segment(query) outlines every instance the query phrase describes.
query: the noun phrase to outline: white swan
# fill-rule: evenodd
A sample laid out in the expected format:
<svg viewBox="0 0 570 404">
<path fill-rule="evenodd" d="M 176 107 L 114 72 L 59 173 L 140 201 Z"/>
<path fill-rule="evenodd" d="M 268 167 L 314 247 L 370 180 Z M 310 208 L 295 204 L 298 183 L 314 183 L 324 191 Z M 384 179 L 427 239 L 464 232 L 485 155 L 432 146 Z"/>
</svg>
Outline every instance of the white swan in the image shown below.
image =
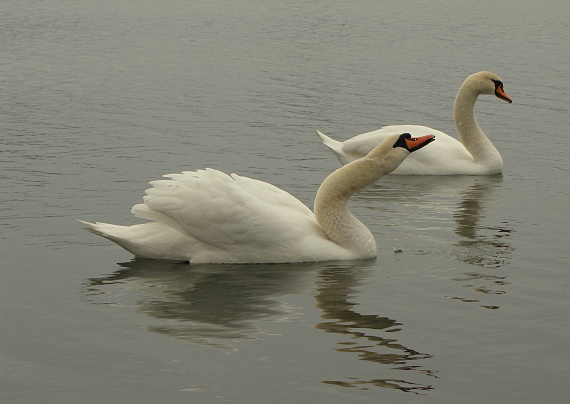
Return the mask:
<svg viewBox="0 0 570 404">
<path fill-rule="evenodd" d="M 432 135 L 414 138 L 407 134 L 391 136 L 371 151 L 366 157 L 340 168 L 328 176 L 317 191 L 314 213 L 300 201 L 283 190 L 264 182 L 233 174 L 229 176 L 217 170 L 209 169 L 166 175 L 169 180 L 152 181 L 142 204 L 135 205 L 131 210 L 136 216 L 148 219 L 153 222 L 129 226 L 80 221 L 88 231 L 109 239 L 140 258 L 183 260 L 193 263 L 277 263 L 374 258 L 377 253 L 375 239 L 369 230 L 348 211 L 347 202 L 351 195 L 393 170 L 413 151 L 420 149 L 435 139 Z"/>
<path fill-rule="evenodd" d="M 365 155 L 380 142 L 392 133 L 411 133 L 415 138 L 428 134 L 434 134 L 438 140 L 434 146 L 422 150 L 404 161 L 392 174 L 411 175 L 494 175 L 502 172 L 503 161 L 499 152 L 478 125 L 474 112 L 474 106 L 479 94 L 494 94 L 499 98 L 511 103 L 513 99 L 504 91 L 502 79 L 494 73 L 483 71 L 471 75 L 464 81 L 457 94 L 454 105 L 454 121 L 459 135 L 460 141 L 444 133 L 425 126 L 409 125 L 397 125 L 387 126 L 377 130 L 356 136 L 343 142 L 336 141 L 318 131 L 317 132 L 324 144 L 334 152 L 341 163 L 346 164 Z"/>
</svg>

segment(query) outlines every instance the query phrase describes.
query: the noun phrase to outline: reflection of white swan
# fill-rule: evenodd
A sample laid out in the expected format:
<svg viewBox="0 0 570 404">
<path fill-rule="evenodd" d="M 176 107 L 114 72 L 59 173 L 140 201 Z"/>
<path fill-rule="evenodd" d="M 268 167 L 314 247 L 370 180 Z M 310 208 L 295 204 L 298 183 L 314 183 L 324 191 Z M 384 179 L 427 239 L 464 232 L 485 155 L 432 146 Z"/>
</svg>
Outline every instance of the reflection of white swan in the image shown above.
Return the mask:
<svg viewBox="0 0 570 404">
<path fill-rule="evenodd" d="M 119 264 L 122 268 L 114 273 L 87 280 L 84 284 L 82 294 L 84 300 L 93 304 L 111 305 L 135 310 L 148 315 L 150 319 L 142 322 L 150 331 L 198 344 L 234 350 L 238 349 L 233 341 L 258 338 L 262 335 L 275 331 L 267 328 L 269 323 L 292 321 L 299 316 L 299 306 L 288 303 L 288 296 L 307 293 L 311 296 L 313 282 L 319 270 L 332 264 L 325 263 L 236 265 L 189 265 L 178 262 L 141 259 L 135 259 L 128 262 Z M 350 262 L 354 266 L 374 265 L 370 261 Z"/>
<path fill-rule="evenodd" d="M 365 155 L 380 142 L 391 134 L 408 132 L 416 137 L 434 133 L 438 140 L 434 146 L 417 153 L 405 161 L 395 170 L 392 174 L 413 175 L 490 175 L 501 173 L 503 164 L 500 154 L 478 125 L 474 112 L 474 106 L 479 94 L 494 94 L 499 98 L 511 103 L 512 99 L 505 93 L 500 77 L 490 72 L 479 72 L 468 77 L 461 86 L 456 97 L 454 107 L 454 120 L 459 135 L 460 141 L 444 133 L 425 126 L 409 125 L 401 125 L 387 126 L 377 130 L 356 136 L 344 142 L 337 141 L 317 131 L 323 142 L 334 152 L 341 163 L 346 164 Z"/>
<path fill-rule="evenodd" d="M 351 266 L 339 266 L 330 265 L 320 271 L 315 296 L 317 307 L 322 310 L 321 317 L 323 321 L 316 324 L 315 328 L 331 333 L 335 333 L 341 336 L 337 343 L 336 351 L 356 355 L 358 359 L 384 365 L 398 365 L 397 369 L 419 372 L 425 376 L 435 376 L 435 371 L 424 368 L 421 364 L 411 365 L 412 361 L 416 361 L 433 357 L 432 355 L 420 352 L 401 344 L 398 340 L 396 332 L 400 331 L 403 324 L 391 318 L 373 314 L 364 314 L 354 298 L 359 295 L 358 288 L 362 283 L 363 268 L 355 265 Z M 372 386 L 410 391 L 432 390 L 432 385 L 415 383 L 400 379 L 385 379 L 375 378 L 371 380 L 362 379 L 356 375 L 349 377 L 344 373 L 341 380 L 323 380 L 324 383 L 346 387 Z"/>
<path fill-rule="evenodd" d="M 264 263 L 362 259 L 375 257 L 377 253 L 376 243 L 371 232 L 347 210 L 347 202 L 351 195 L 395 169 L 410 153 L 430 143 L 435 139 L 430 135 L 415 139 L 408 134 L 391 136 L 371 151 L 366 157 L 338 169 L 326 178 L 317 193 L 314 213 L 297 199 L 284 191 L 267 183 L 235 175 L 230 176 L 211 169 L 167 175 L 171 179 L 150 182 L 153 186 L 144 198 L 144 204 L 135 205 L 131 211 L 137 216 L 152 220 L 151 223 L 128 226 L 82 222 L 89 231 L 113 241 L 138 257 L 147 258 L 184 260 L 193 263 Z"/>
</svg>

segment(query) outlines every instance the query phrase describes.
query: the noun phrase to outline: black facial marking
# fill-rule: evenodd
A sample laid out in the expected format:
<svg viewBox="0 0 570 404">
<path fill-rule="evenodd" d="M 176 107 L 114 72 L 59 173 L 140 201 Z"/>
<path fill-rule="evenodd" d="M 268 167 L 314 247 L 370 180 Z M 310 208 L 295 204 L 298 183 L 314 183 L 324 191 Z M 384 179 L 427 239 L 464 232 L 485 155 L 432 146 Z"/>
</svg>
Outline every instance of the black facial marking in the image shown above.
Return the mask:
<svg viewBox="0 0 570 404">
<path fill-rule="evenodd" d="M 408 149 L 405 141 L 406 137 L 407 139 L 411 138 L 411 134 L 409 133 L 404 133 L 402 134 L 401 134 L 396 142 L 393 146 L 393 148 L 400 147 L 404 147 L 402 148 Z"/>
<path fill-rule="evenodd" d="M 497 91 L 502 85 L 503 87 L 503 82 L 499 80 L 491 79 L 495 85 L 495 91 Z"/>
<path fill-rule="evenodd" d="M 410 141 L 414 142 L 418 139 L 412 138 L 411 134 L 407 133 L 403 133 L 405 134 L 401 134 L 396 142 L 393 146 L 393 148 L 400 147 L 402 147 L 411 152 L 418 150 L 435 140 L 435 137 L 430 138 L 425 140 L 421 143 L 415 146 L 410 148 L 411 145 L 406 142 L 406 140 L 410 140 Z"/>
</svg>

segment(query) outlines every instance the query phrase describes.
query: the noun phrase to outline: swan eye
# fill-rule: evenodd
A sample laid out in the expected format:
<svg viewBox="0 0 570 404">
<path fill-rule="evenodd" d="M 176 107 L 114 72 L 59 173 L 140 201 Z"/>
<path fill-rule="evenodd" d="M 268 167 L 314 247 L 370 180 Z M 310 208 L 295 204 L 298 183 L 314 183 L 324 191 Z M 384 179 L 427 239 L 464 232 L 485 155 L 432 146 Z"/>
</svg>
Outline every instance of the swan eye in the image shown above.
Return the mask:
<svg viewBox="0 0 570 404">
<path fill-rule="evenodd" d="M 512 103 L 512 100 L 504 90 L 503 85 L 504 85 L 502 81 L 498 80 L 491 79 L 495 85 L 495 94 L 497 97 L 506 101 L 509 103 Z"/>
<path fill-rule="evenodd" d="M 502 81 L 493 79 L 491 81 L 494 83 L 495 87 L 495 91 L 498 92 L 504 91 L 503 89 L 504 83 Z"/>
</svg>

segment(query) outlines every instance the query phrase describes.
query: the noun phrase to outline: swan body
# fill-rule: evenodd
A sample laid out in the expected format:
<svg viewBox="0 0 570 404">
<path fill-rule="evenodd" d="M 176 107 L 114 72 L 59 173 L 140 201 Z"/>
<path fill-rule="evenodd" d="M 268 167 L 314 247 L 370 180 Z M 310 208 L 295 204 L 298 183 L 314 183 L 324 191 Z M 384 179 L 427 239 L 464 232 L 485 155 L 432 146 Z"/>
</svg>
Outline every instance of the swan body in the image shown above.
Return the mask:
<svg viewBox="0 0 570 404">
<path fill-rule="evenodd" d="M 166 175 L 168 179 L 152 181 L 142 204 L 135 205 L 132 210 L 135 216 L 151 220 L 147 223 L 128 226 L 80 221 L 88 231 L 109 239 L 140 258 L 180 260 L 196 263 L 275 263 L 362 259 L 375 257 L 377 252 L 376 242 L 370 231 L 347 210 L 347 202 L 351 195 L 393 170 L 413 151 L 421 148 L 435 139 L 431 135 L 416 139 L 407 134 L 391 136 L 377 146 L 365 157 L 339 168 L 327 177 L 317 191 L 314 213 L 300 201 L 288 193 L 268 183 L 234 174 L 229 175 L 213 169 L 198 170 Z"/>
<path fill-rule="evenodd" d="M 425 126 L 411 125 L 397 125 L 387 126 L 377 130 L 356 136 L 343 142 L 337 141 L 318 131 L 317 133 L 325 145 L 333 151 L 341 163 L 346 164 L 365 155 L 384 139 L 394 133 L 409 133 L 416 137 L 432 134 L 436 136 L 438 140 L 434 146 L 420 150 L 402 163 L 392 174 L 409 175 L 494 175 L 502 172 L 503 162 L 501 155 L 479 126 L 475 118 L 474 107 L 479 94 L 494 94 L 499 98 L 511 103 L 512 99 L 504 92 L 502 79 L 494 73 L 484 71 L 473 74 L 466 79 L 458 91 L 454 105 L 454 120 L 459 136 L 459 140 L 444 133 Z"/>
</svg>

